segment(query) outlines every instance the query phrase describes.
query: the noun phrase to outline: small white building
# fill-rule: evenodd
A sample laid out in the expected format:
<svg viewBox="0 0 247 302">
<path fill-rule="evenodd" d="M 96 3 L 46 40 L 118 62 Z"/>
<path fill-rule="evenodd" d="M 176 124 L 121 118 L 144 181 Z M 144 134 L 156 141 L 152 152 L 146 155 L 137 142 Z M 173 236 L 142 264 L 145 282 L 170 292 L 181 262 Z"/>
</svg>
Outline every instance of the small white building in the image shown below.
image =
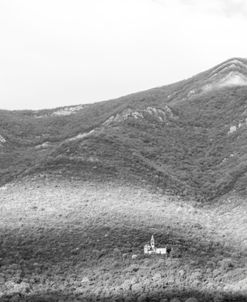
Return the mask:
<svg viewBox="0 0 247 302">
<path fill-rule="evenodd" d="M 150 243 L 145 245 L 144 248 L 144 254 L 149 254 L 147 255 L 156 254 L 166 255 L 167 253 L 167 249 L 166 247 L 162 248 L 156 248 L 155 245 L 154 236 L 152 235 L 150 242 Z"/>
</svg>

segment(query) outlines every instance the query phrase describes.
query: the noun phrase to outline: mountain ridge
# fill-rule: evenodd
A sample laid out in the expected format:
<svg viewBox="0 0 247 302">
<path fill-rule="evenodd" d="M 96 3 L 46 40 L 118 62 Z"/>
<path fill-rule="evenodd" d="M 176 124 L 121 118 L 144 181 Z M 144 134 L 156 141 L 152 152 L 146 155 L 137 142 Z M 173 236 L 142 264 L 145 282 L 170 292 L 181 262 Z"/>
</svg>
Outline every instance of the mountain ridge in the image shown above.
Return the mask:
<svg viewBox="0 0 247 302">
<path fill-rule="evenodd" d="M 247 59 L 233 58 L 190 78 L 176 83 L 133 94 L 113 100 L 93 104 L 69 106 L 46 110 L 26 111 L 0 111 L 0 134 L 6 142 L 0 144 L 0 175 L 2 184 L 25 175 L 45 172 L 53 174 L 62 171 L 65 177 L 88 177 L 103 179 L 109 177 L 147 183 L 154 188 L 200 199 L 212 199 L 235 190 L 245 195 L 244 185 L 247 171 L 244 149 L 247 144 L 247 138 L 245 132 L 247 114 Z"/>
</svg>

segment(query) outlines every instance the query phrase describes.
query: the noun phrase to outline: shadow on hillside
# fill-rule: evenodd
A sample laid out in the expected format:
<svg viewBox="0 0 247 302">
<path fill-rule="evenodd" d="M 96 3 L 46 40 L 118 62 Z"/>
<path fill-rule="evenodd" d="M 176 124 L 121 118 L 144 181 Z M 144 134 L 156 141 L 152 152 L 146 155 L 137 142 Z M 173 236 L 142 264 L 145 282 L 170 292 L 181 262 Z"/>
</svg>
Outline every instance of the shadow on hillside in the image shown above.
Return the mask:
<svg viewBox="0 0 247 302">
<path fill-rule="evenodd" d="M 63 229 L 47 229 L 25 230 L 20 233 L 9 231 L 0 235 L 0 265 L 9 265 L 19 263 L 25 263 L 26 267 L 32 270 L 35 263 L 48 265 L 61 265 L 64 263 L 85 264 L 93 261 L 97 263 L 103 259 L 108 258 L 112 258 L 114 249 L 118 248 L 122 254 L 126 253 L 130 255 L 135 254 L 143 254 L 143 247 L 150 239 L 154 231 L 150 230 L 138 229 L 127 227 L 125 229 L 116 227 L 98 226 L 92 225 L 82 229 L 74 227 Z M 196 261 L 202 266 L 212 258 L 225 258 L 234 256 L 235 250 L 227 249 L 218 242 L 208 241 L 202 238 L 188 236 L 179 229 L 173 230 L 171 229 L 167 230 L 162 226 L 155 234 L 155 238 L 158 246 L 164 246 L 168 244 L 172 247 L 174 258 L 188 258 L 189 260 Z M 242 258 L 237 253 L 238 259 Z"/>
<path fill-rule="evenodd" d="M 13 232 L 0 237 L 0 270 L 10 288 L 3 293 L 15 293 L 13 299 L 10 294 L 0 298 L 0 302 L 15 301 L 44 302 L 52 301 L 56 302 L 79 301 L 158 301 L 162 298 L 178 297 L 183 302 L 190 297 L 195 297 L 200 301 L 236 301 L 240 302 L 247 301 L 247 296 L 235 295 L 227 295 L 222 292 L 180 290 L 176 288 L 186 288 L 194 285 L 181 279 L 175 279 L 171 283 L 161 282 L 157 284 L 152 278 L 154 274 L 165 269 L 168 273 L 167 279 L 170 271 L 177 275 L 184 264 L 189 265 L 191 273 L 198 268 L 202 270 L 206 263 L 213 259 L 222 259 L 228 256 L 223 246 L 210 242 L 206 243 L 202 240 L 184 237 L 183 233 L 176 230 L 167 232 L 160 230 L 154 236 L 160 245 L 169 243 L 177 253 L 173 256 L 175 261 L 169 268 L 169 262 L 166 269 L 166 261 L 164 267 L 156 258 L 152 258 L 149 264 L 145 264 L 146 258 L 134 260 L 130 257 L 134 254 L 143 255 L 143 246 L 150 238 L 153 232 L 139 229 L 125 228 L 95 227 L 95 224 L 83 229 L 73 227 L 66 229 L 58 230 L 54 229 L 44 230 L 37 229 L 34 233 L 26 232 L 18 235 Z M 125 280 L 137 276 L 141 277 L 142 272 L 147 283 L 145 290 L 141 286 L 135 293 L 129 288 L 123 288 L 120 296 L 119 291 L 114 291 L 116 279 L 122 284 Z M 113 253 L 116 246 L 121 255 L 128 254 L 126 260 Z M 210 276 L 210 283 L 215 282 L 214 277 Z M 32 293 L 38 287 L 39 294 Z M 84 283 L 83 278 L 88 276 L 88 281 Z M 141 271 L 136 273 L 135 266 Z M 142 295 L 142 300 L 138 299 L 138 295 Z M 17 293 L 19 288 L 22 294 Z M 106 297 L 102 298 L 103 292 Z"/>
<path fill-rule="evenodd" d="M 177 298 L 176 302 L 183 302 L 187 299 L 193 297 L 198 301 L 205 302 L 219 301 L 220 302 L 247 302 L 247 296 L 239 293 L 231 294 L 227 294 L 223 292 L 218 291 L 212 292 L 189 290 L 172 290 L 168 291 L 164 290 L 160 291 L 150 289 L 149 293 L 145 292 L 139 292 L 135 294 L 128 292 L 123 292 L 120 296 L 119 294 L 109 295 L 103 297 L 98 295 L 92 294 L 75 293 L 57 292 L 45 292 L 38 294 L 23 294 L 17 293 L 15 294 L 2 296 L 0 301 L 3 302 L 15 301 L 22 302 L 78 302 L 95 301 L 120 302 L 129 301 L 127 302 L 136 301 L 157 302 L 164 298 L 164 301 L 169 301 L 173 298 Z"/>
</svg>

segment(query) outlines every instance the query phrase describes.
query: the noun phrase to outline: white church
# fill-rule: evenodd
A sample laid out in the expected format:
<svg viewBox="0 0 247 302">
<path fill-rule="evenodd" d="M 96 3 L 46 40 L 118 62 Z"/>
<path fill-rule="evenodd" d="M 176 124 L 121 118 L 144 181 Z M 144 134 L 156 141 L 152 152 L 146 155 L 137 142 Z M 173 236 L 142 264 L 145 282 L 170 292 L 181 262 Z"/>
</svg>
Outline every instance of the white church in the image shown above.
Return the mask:
<svg viewBox="0 0 247 302">
<path fill-rule="evenodd" d="M 144 254 L 151 255 L 151 254 L 155 254 L 168 255 L 170 252 L 170 248 L 169 251 L 167 247 L 161 248 L 156 248 L 155 245 L 154 235 L 152 235 L 150 242 L 150 243 L 145 245 L 144 248 Z"/>
</svg>

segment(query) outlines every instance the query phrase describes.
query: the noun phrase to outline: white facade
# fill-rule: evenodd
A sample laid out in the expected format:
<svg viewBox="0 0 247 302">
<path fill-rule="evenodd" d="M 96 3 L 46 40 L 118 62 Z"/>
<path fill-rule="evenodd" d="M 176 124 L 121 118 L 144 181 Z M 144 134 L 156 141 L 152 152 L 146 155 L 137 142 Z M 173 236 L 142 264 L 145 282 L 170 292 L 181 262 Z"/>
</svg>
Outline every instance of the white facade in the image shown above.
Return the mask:
<svg viewBox="0 0 247 302">
<path fill-rule="evenodd" d="M 165 248 L 156 248 L 155 245 L 154 236 L 152 235 L 150 242 L 150 243 L 145 245 L 144 248 L 144 254 L 149 254 L 147 255 L 156 254 L 160 254 L 165 255 L 167 254 L 167 250 L 166 246 Z"/>
<path fill-rule="evenodd" d="M 156 254 L 167 254 L 167 248 L 156 248 L 155 251 Z"/>
</svg>

